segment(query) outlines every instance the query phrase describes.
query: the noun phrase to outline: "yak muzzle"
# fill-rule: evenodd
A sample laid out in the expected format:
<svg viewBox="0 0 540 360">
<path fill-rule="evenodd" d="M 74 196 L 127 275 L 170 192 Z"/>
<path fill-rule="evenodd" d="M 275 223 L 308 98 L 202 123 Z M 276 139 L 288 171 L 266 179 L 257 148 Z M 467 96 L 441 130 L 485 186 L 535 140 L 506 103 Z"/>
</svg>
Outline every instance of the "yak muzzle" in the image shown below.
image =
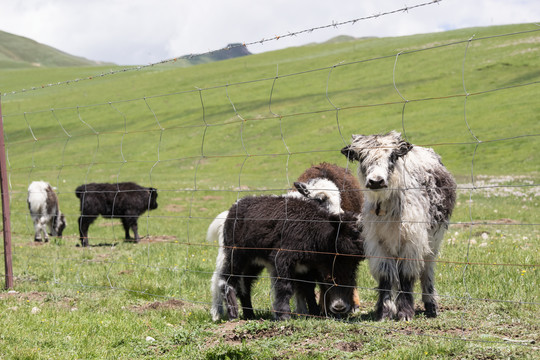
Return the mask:
<svg viewBox="0 0 540 360">
<path fill-rule="evenodd" d="M 377 190 L 387 188 L 388 186 L 386 181 L 381 177 L 379 177 L 372 179 L 373 178 L 367 179 L 365 187 L 372 190 Z"/>
</svg>

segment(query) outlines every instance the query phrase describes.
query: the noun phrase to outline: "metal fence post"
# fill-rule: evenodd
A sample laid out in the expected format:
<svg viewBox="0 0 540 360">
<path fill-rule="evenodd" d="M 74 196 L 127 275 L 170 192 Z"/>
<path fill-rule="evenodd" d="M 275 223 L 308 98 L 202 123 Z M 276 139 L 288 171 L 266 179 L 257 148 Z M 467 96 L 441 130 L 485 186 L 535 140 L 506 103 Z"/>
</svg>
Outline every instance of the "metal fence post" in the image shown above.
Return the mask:
<svg viewBox="0 0 540 360">
<path fill-rule="evenodd" d="M 6 157 L 4 135 L 4 130 L 2 113 L 1 108 L 1 97 L 0 100 L 0 184 L 1 190 L 2 212 L 3 227 L 4 249 L 5 275 L 5 288 L 8 289 L 13 288 L 13 276 L 11 242 L 10 211 L 9 192 L 7 174 Z"/>
</svg>

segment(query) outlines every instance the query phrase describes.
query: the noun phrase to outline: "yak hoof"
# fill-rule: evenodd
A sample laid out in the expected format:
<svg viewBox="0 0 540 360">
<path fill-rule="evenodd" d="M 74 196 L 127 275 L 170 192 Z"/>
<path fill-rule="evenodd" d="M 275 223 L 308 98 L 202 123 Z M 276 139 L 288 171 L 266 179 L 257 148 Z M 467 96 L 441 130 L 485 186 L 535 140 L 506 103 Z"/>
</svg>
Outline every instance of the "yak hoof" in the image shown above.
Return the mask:
<svg viewBox="0 0 540 360">
<path fill-rule="evenodd" d="M 426 317 L 430 318 L 434 318 L 437 317 L 438 313 L 438 308 L 436 304 L 434 303 L 425 303 L 425 313 Z"/>
<path fill-rule="evenodd" d="M 289 313 L 282 313 L 276 312 L 275 315 L 275 319 L 279 321 L 286 320 L 287 320 L 291 319 L 291 314 Z"/>
<path fill-rule="evenodd" d="M 386 319 L 393 319 L 397 313 L 397 311 L 396 306 L 392 300 L 388 299 L 384 300 L 382 304 L 378 304 L 376 311 L 376 320 L 378 321 Z"/>
<path fill-rule="evenodd" d="M 410 321 L 413 319 L 414 315 L 415 314 L 414 309 L 406 308 L 408 309 L 403 309 L 398 312 L 397 316 L 399 321 Z"/>
</svg>

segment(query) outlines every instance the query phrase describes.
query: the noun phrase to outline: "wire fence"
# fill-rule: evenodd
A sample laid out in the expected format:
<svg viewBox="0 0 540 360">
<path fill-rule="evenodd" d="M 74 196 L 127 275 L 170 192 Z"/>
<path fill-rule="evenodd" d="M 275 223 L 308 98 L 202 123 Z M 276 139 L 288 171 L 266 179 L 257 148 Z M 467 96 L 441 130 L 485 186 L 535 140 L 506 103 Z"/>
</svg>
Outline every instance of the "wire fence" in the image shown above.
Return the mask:
<svg viewBox="0 0 540 360">
<path fill-rule="evenodd" d="M 458 203 L 442 247 L 442 253 L 437 259 L 437 285 L 445 311 L 455 311 L 463 318 L 473 316 L 466 311 L 480 303 L 528 306 L 536 313 L 540 304 L 537 287 L 539 237 L 537 160 L 518 148 L 537 149 L 540 135 L 537 118 L 540 77 L 527 69 L 535 64 L 530 44 L 537 44 L 538 27 L 522 31 L 417 44 L 412 48 L 379 54 L 315 68 L 279 66 L 274 75 L 257 75 L 245 81 L 244 69 L 232 68 L 233 80 L 187 90 L 166 82 L 167 76 L 150 70 L 177 59 L 31 88 L 35 94 L 23 89 L 4 93 L 2 106 L 7 157 L 15 283 L 30 282 L 46 286 L 80 288 L 85 291 L 116 290 L 210 306 L 210 284 L 219 244 L 206 241 L 206 229 L 216 215 L 247 195 L 284 195 L 301 172 L 315 162 L 334 162 L 357 171 L 338 151 L 356 133 L 380 133 L 397 128 L 413 144 L 433 148 L 445 158 L 457 159 L 446 166 L 457 176 Z M 132 248 L 123 244 L 124 230 L 116 220 L 100 219 L 89 228 L 90 248 L 75 247 L 78 243 L 79 202 L 73 194 L 76 186 L 93 182 L 114 182 L 131 181 L 158 189 L 158 209 L 146 212 L 138 218 L 143 240 Z M 47 180 L 55 187 L 68 227 L 61 240 L 47 246 L 32 242 L 34 228 L 26 206 L 27 186 L 34 180 Z M 255 310 L 263 312 L 271 308 L 271 276 L 265 274 L 255 285 Z M 498 176 L 500 166 L 491 155 L 516 149 L 509 166 L 521 161 L 524 171 L 512 176 Z M 374 284 L 365 264 L 361 264 L 357 289 L 368 308 L 373 307 Z M 152 95 L 138 95 L 129 89 L 134 69 L 159 84 Z M 258 41 L 263 43 L 320 29 L 315 28 Z M 106 92 L 110 83 L 126 90 L 118 96 Z M 405 333 L 394 326 L 369 323 L 365 325 Z M 82 80 L 103 78 L 103 82 L 89 88 Z M 351 24 L 386 13 L 324 26 Z M 439 2 L 433 1 L 411 7 L 387 13 L 392 14 Z M 502 125 L 512 114 L 523 119 L 513 118 L 517 126 Z M 481 341 L 463 332 L 457 339 Z M 448 57 L 447 67 L 439 68 L 437 60 Z M 503 77 L 491 77 L 495 70 Z M 394 260 L 424 261 L 402 258 Z"/>
</svg>

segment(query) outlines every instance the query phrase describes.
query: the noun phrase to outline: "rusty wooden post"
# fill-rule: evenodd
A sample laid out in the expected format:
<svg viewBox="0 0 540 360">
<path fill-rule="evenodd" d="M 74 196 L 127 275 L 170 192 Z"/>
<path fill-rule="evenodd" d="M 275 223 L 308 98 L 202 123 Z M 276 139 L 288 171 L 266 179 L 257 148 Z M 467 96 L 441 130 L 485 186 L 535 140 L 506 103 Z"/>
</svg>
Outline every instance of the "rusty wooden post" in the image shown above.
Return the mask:
<svg viewBox="0 0 540 360">
<path fill-rule="evenodd" d="M 9 192 L 7 174 L 6 156 L 4 136 L 4 130 L 2 113 L 1 108 L 1 96 L 0 99 L 0 184 L 1 190 L 2 212 L 3 227 L 4 249 L 5 273 L 5 288 L 8 289 L 13 288 L 13 276 L 11 242 L 10 211 Z"/>
</svg>

